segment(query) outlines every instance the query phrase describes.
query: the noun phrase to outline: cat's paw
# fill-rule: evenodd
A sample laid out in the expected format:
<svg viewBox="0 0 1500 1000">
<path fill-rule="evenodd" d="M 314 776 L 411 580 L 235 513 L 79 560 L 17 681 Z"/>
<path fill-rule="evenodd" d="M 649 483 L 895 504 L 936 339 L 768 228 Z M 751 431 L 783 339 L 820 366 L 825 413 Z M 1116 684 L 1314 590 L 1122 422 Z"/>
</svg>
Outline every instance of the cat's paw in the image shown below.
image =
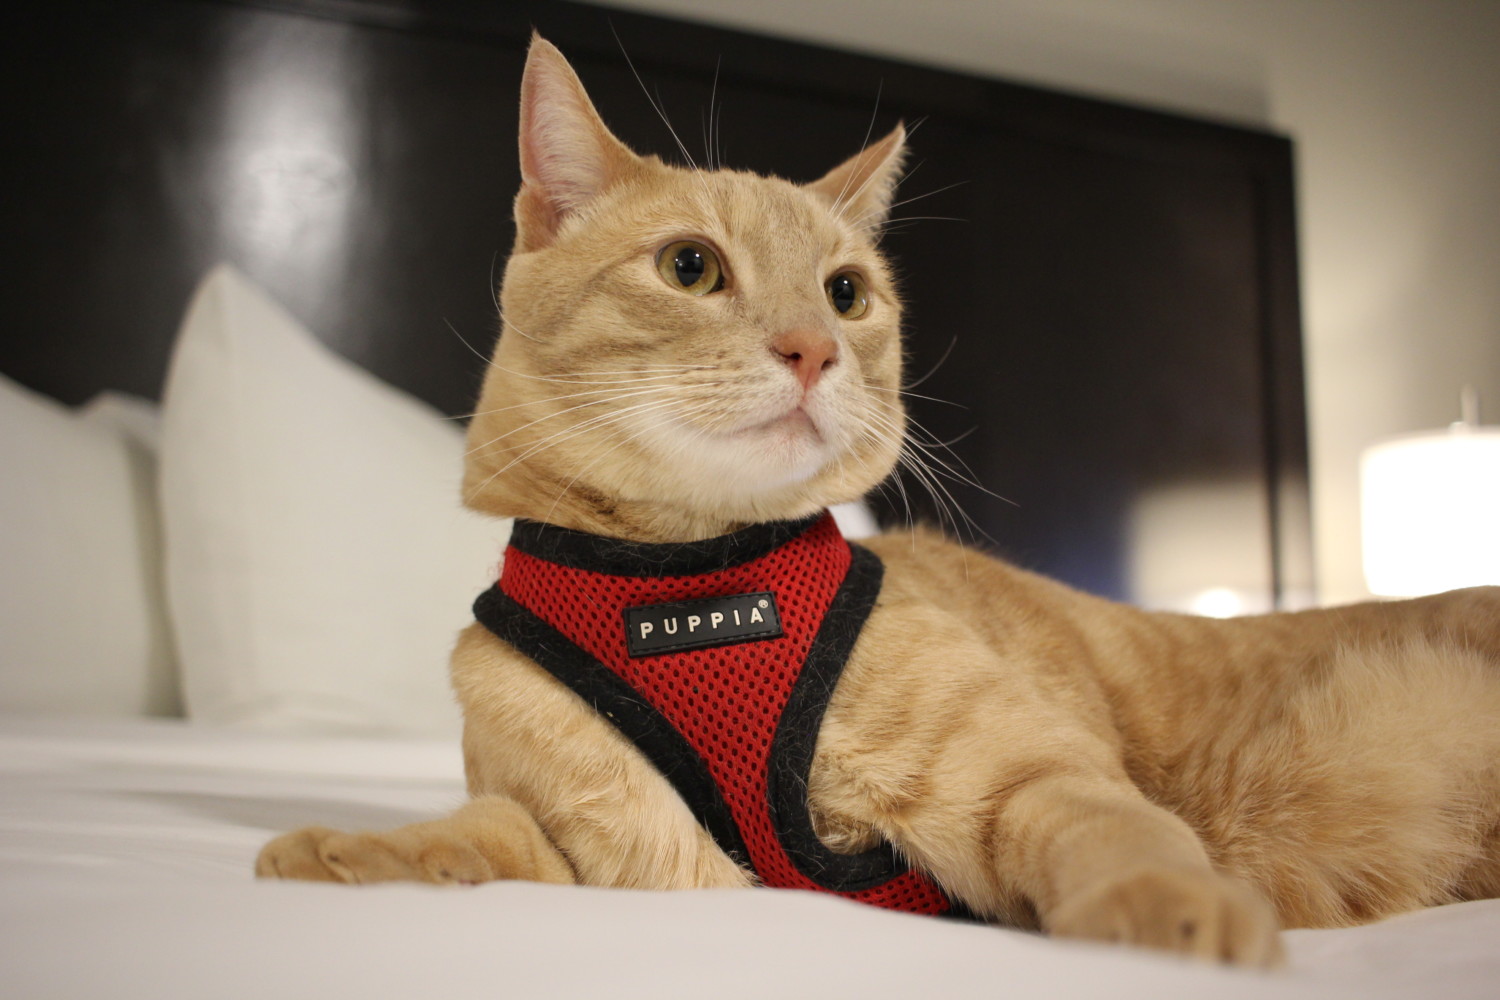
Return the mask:
<svg viewBox="0 0 1500 1000">
<path fill-rule="evenodd" d="M 430 835 L 413 835 L 410 827 L 388 833 L 346 833 L 319 827 L 298 830 L 274 839 L 263 848 L 256 861 L 257 877 L 365 884 L 392 881 L 415 881 L 439 884 L 475 884 L 499 877 L 481 853 L 461 840 Z"/>
<path fill-rule="evenodd" d="M 1146 870 L 1137 872 L 1062 902 L 1048 917 L 1047 929 L 1055 935 L 1128 944 L 1170 951 L 1212 961 L 1260 967 L 1276 966 L 1283 960 L 1275 912 L 1261 896 L 1241 882 L 1209 871 Z"/>
<path fill-rule="evenodd" d="M 570 865 L 528 814 L 515 803 L 503 798 L 476 799 L 448 817 L 379 833 L 344 833 L 322 827 L 308 827 L 275 838 L 262 849 L 254 866 L 258 877 L 362 884 L 393 881 L 413 881 L 447 885 L 475 884 L 500 879 L 515 879 L 566 884 L 575 881 Z"/>
</svg>

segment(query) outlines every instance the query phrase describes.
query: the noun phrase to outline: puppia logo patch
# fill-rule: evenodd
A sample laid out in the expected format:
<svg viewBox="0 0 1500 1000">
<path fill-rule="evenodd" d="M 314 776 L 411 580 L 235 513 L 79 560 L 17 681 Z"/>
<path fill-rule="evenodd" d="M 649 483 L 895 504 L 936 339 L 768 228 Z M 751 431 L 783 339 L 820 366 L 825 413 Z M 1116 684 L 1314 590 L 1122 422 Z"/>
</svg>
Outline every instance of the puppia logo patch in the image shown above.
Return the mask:
<svg viewBox="0 0 1500 1000">
<path fill-rule="evenodd" d="M 632 658 L 781 637 L 783 633 L 774 594 L 762 592 L 624 609 L 628 653 Z"/>
</svg>

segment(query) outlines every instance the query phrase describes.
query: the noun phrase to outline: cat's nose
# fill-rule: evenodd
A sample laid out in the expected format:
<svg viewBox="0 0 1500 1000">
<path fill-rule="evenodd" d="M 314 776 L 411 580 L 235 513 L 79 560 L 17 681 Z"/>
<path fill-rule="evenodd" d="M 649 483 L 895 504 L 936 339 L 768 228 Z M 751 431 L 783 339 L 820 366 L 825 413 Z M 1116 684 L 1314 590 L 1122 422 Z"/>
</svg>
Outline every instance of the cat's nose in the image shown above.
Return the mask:
<svg viewBox="0 0 1500 1000">
<path fill-rule="evenodd" d="M 771 344 L 772 351 L 791 367 L 794 375 L 802 385 L 805 391 L 810 391 L 824 372 L 838 362 L 838 345 L 832 338 L 823 333 L 804 330 L 792 330 L 779 335 Z"/>
</svg>

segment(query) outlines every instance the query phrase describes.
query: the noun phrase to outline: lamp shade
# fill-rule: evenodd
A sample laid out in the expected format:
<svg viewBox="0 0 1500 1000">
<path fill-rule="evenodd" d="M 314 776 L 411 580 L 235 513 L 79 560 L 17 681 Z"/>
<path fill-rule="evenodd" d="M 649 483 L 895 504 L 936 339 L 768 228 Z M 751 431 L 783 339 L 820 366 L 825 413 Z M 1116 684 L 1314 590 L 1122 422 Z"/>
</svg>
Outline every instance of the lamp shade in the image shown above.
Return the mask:
<svg viewBox="0 0 1500 1000">
<path fill-rule="evenodd" d="M 1390 596 L 1419 596 L 1467 586 L 1500 583 L 1500 429 L 1456 424 L 1451 430 L 1402 436 L 1378 443 L 1364 451 L 1361 463 L 1362 546 L 1366 582 L 1372 593 Z"/>
</svg>

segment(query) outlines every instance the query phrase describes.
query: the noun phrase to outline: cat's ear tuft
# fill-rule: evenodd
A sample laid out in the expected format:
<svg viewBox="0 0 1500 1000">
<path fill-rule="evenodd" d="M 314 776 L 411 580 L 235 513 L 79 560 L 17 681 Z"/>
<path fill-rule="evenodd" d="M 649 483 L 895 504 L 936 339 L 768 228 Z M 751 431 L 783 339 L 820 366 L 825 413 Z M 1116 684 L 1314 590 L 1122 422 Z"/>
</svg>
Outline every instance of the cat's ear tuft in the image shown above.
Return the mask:
<svg viewBox="0 0 1500 1000">
<path fill-rule="evenodd" d="M 641 160 L 607 129 L 570 64 L 556 47 L 534 33 L 530 46 L 521 87 L 519 147 L 522 187 L 515 206 L 520 248 L 535 249 L 550 243 L 565 218 L 639 165 Z"/>
<path fill-rule="evenodd" d="M 806 187 L 830 199 L 838 215 L 861 228 L 871 227 L 873 231 L 884 223 L 889 213 L 897 186 L 903 174 L 906 132 L 903 124 L 898 124 L 889 134 Z"/>
</svg>

